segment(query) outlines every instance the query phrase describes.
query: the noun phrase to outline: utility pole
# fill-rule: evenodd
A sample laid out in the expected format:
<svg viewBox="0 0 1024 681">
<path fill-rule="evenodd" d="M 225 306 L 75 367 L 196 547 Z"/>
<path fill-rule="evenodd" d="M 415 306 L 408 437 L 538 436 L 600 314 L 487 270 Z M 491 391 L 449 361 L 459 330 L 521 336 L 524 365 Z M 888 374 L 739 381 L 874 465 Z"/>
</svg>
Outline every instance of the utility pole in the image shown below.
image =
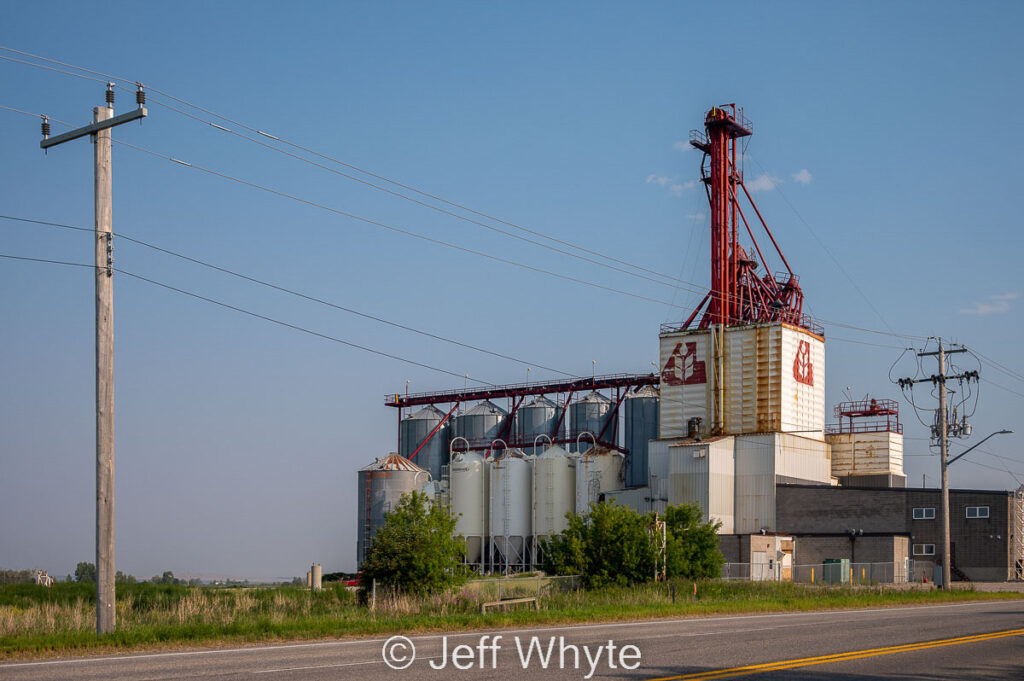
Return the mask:
<svg viewBox="0 0 1024 681">
<path fill-rule="evenodd" d="M 111 128 L 130 121 L 140 120 L 147 115 L 144 92 L 140 83 L 136 97 L 138 109 L 114 118 L 114 83 L 107 83 L 106 106 L 93 108 L 93 124 L 50 138 L 48 121 L 44 118 L 41 148 L 46 149 L 87 135 L 91 136 L 94 146 L 95 262 L 96 397 L 96 547 L 97 633 L 101 635 L 113 632 L 115 628 L 114 456 L 113 314 Z"/>
<path fill-rule="evenodd" d="M 940 450 L 941 482 L 942 542 L 942 588 L 948 591 L 951 587 L 950 527 L 949 506 L 948 461 L 948 440 L 951 426 L 947 421 L 947 399 L 946 380 L 951 379 L 978 379 L 978 371 L 969 371 L 951 376 L 946 375 L 946 355 L 967 352 L 966 348 L 945 349 L 942 338 L 938 338 L 938 351 L 917 353 L 919 357 L 936 356 L 938 361 L 938 374 L 922 379 L 901 379 L 897 382 L 901 388 L 922 382 L 930 382 L 939 388 L 939 401 L 938 414 L 932 435 L 939 440 Z"/>
</svg>

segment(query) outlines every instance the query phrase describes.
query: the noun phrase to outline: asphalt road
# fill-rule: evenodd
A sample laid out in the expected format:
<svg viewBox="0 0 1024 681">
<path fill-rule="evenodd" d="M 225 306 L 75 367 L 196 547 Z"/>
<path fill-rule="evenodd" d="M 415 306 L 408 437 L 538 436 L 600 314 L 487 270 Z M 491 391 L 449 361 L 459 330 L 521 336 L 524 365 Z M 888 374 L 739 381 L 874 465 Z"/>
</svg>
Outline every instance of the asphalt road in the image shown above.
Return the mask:
<svg viewBox="0 0 1024 681">
<path fill-rule="evenodd" d="M 382 659 L 383 638 L 7 663 L 0 665 L 2 681 L 76 680 L 249 679 L 272 681 L 355 679 L 370 681 L 389 679 L 501 679 L 519 678 L 584 679 L 593 668 L 590 678 L 671 679 L 687 680 L 731 678 L 806 680 L 877 679 L 1024 679 L 1024 600 L 850 611 L 756 615 L 523 629 L 409 637 L 417 655 L 412 660 L 407 641 L 393 649 L 393 660 L 410 663 L 406 670 L 391 670 Z M 537 650 L 549 656 L 545 670 Z M 560 646 L 564 645 L 564 661 L 560 670 Z M 616 646 L 609 659 L 609 640 Z"/>
</svg>

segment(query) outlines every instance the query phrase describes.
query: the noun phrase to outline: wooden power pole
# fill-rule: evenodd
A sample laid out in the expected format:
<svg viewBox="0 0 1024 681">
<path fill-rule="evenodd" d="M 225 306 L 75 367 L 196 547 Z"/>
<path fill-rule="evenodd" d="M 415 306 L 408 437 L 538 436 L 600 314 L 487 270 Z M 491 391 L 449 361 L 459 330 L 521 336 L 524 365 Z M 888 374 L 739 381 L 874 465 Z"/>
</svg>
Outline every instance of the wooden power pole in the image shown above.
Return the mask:
<svg viewBox="0 0 1024 681">
<path fill-rule="evenodd" d="M 903 379 L 899 382 L 901 386 L 924 382 L 930 382 L 938 388 L 939 396 L 939 404 L 932 436 L 937 439 L 940 447 L 942 547 L 941 557 L 942 561 L 942 589 L 951 590 L 951 562 L 949 498 L 948 457 L 948 442 L 951 428 L 959 432 L 959 426 L 949 423 L 946 382 L 950 379 L 978 379 L 977 372 L 967 372 L 951 376 L 947 375 L 947 354 L 968 352 L 965 348 L 946 349 L 942 338 L 938 338 L 938 350 L 930 352 L 918 352 L 918 357 L 935 356 L 938 361 L 938 374 L 922 379 Z"/>
<path fill-rule="evenodd" d="M 146 117 L 144 93 L 140 84 L 137 96 L 138 109 L 114 118 L 114 84 L 109 82 L 106 93 L 106 106 L 93 108 L 93 124 L 50 138 L 48 123 L 44 120 L 41 148 L 46 149 L 90 134 L 94 144 L 95 252 L 96 402 L 96 547 L 97 633 L 103 635 L 115 629 L 114 445 L 113 315 L 111 127 Z"/>
</svg>

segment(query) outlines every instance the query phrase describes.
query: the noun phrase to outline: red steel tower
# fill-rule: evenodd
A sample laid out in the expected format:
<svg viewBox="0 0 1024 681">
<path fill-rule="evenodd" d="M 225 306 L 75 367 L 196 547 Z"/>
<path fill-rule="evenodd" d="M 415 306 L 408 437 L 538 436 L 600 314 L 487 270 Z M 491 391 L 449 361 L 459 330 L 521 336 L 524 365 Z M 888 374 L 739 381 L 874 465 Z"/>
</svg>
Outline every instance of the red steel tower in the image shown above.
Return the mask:
<svg viewBox="0 0 1024 681">
<path fill-rule="evenodd" d="M 806 328 L 814 326 L 802 315 L 803 295 L 798 278 L 793 272 L 745 185 L 742 168 L 742 158 L 737 149 L 739 139 L 752 135 L 752 127 L 734 103 L 711 108 L 705 118 L 705 131 L 691 130 L 690 144 L 703 152 L 701 175 L 709 200 L 711 220 L 711 289 L 681 328 L 689 328 L 699 318 L 697 328 L 780 321 Z M 738 192 L 743 194 L 785 266 L 785 272 L 772 273 L 741 205 Z M 754 253 L 740 245 L 737 236 L 741 224 L 752 240 Z M 757 272 L 762 266 L 764 274 Z"/>
</svg>

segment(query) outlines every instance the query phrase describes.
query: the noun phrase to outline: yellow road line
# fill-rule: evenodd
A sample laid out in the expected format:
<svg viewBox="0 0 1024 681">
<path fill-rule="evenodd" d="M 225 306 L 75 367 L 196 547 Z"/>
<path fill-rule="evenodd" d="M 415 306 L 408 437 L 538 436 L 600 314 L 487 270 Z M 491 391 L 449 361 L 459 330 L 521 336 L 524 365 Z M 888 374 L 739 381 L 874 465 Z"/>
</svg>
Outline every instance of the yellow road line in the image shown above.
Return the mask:
<svg viewBox="0 0 1024 681">
<path fill-rule="evenodd" d="M 705 681 L 767 672 L 864 658 L 906 652 L 984 641 L 1008 637 L 1024 635 L 1024 629 L 1015 629 L 934 641 L 930 641 L 880 648 L 870 649 L 813 657 L 780 661 L 755 665 L 666 677 L 661 677 L 649 681 Z"/>
</svg>

